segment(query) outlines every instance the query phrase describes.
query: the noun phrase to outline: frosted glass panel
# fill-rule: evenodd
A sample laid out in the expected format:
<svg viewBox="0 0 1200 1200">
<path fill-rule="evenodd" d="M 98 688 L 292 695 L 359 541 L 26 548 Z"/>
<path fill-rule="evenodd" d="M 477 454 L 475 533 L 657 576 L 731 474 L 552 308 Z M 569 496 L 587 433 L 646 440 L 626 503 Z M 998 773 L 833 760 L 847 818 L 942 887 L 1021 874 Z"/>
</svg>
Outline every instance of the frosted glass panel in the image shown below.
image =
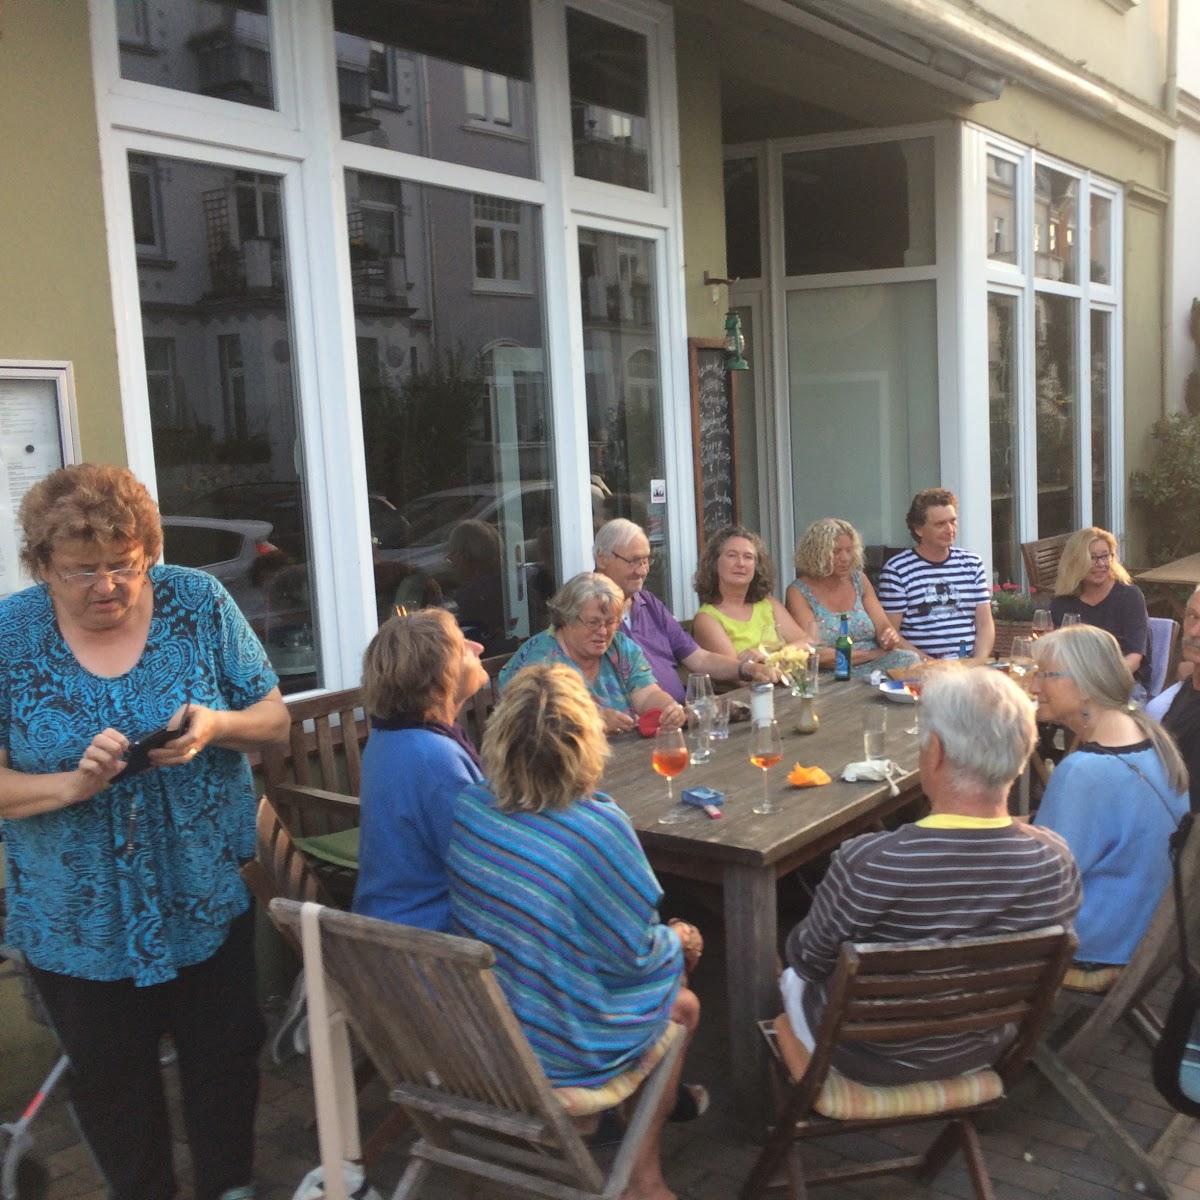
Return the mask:
<svg viewBox="0 0 1200 1200">
<path fill-rule="evenodd" d="M 939 483 L 935 283 L 927 281 L 791 292 L 788 298 L 788 347 L 791 387 L 790 403 L 794 515 L 798 533 L 819 516 L 837 516 L 850 520 L 859 530 L 865 544 L 908 545 L 904 518 L 913 491 Z"/>
</svg>

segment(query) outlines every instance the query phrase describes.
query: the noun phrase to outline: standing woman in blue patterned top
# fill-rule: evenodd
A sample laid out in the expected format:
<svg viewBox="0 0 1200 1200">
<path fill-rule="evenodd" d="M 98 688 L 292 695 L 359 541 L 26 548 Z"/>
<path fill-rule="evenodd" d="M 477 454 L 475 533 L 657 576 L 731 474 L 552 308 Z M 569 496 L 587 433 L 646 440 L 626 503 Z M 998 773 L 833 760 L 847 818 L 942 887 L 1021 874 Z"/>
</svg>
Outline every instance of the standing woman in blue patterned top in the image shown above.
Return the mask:
<svg viewBox="0 0 1200 1200">
<path fill-rule="evenodd" d="M 58 470 L 30 490 L 21 506 L 22 561 L 39 584 L 0 602 L 0 811 L 7 851 L 7 940 L 21 950 L 73 1067 L 69 1089 L 78 1120 L 115 1200 L 166 1200 L 175 1195 L 170 1133 L 158 1062 L 158 1039 L 170 1031 L 178 1051 L 184 1115 L 193 1162 L 196 1200 L 226 1200 L 252 1196 L 253 1127 L 263 1026 L 255 996 L 252 910 L 238 867 L 254 853 L 254 790 L 245 751 L 287 738 L 288 716 L 264 650 L 222 585 L 204 571 L 154 565 L 163 546 L 159 512 L 145 487 L 126 469 L 83 464 Z M 166 725 L 184 732 L 150 755 L 149 769 L 121 778 L 131 743 Z"/>
</svg>

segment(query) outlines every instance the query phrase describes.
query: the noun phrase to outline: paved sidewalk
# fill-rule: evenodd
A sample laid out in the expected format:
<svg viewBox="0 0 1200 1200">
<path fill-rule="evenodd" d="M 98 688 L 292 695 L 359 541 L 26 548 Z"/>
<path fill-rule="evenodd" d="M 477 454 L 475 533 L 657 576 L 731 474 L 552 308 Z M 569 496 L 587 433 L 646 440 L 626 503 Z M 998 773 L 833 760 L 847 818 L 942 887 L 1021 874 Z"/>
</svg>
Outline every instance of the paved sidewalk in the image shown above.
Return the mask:
<svg viewBox="0 0 1200 1200">
<path fill-rule="evenodd" d="M 1049 1196 L 1063 1200 L 1109 1200 L 1137 1194 L 1105 1156 L 1097 1138 L 1088 1132 L 1070 1109 L 1031 1073 L 1014 1101 L 986 1120 L 982 1141 L 999 1200 L 1033 1200 Z M 721 1083 L 723 1017 L 717 947 L 710 941 L 709 958 L 701 967 L 695 984 L 706 1007 L 701 1036 L 689 1064 L 687 1077 L 708 1083 L 715 1096 L 710 1113 L 689 1125 L 669 1127 L 665 1143 L 668 1180 L 682 1200 L 732 1200 L 756 1156 L 758 1148 L 738 1134 Z M 290 1200 L 297 1183 L 317 1159 L 308 1060 L 296 1060 L 283 1067 L 266 1067 L 258 1122 L 260 1200 Z M 1149 1081 L 1147 1051 L 1133 1034 L 1121 1030 L 1104 1043 L 1084 1072 L 1090 1084 L 1145 1145 L 1165 1127 L 1169 1114 Z M 59 1100 L 49 1105 L 36 1126 L 38 1156 L 51 1171 L 50 1200 L 104 1200 L 94 1169 L 69 1120 L 66 1106 Z M 891 1200 L 968 1200 L 973 1195 L 967 1175 L 956 1159 L 929 1188 L 897 1177 L 813 1191 L 821 1200 L 848 1200 L 884 1196 Z M 825 1164 L 844 1156 L 857 1161 L 891 1156 L 928 1138 L 927 1127 L 851 1136 L 809 1145 L 802 1150 L 807 1162 Z M 1168 1168 L 1175 1200 L 1200 1200 L 1200 1125 L 1193 1125 L 1176 1150 Z M 395 1186 L 406 1158 L 399 1145 L 371 1173 L 373 1182 L 386 1199 Z M 484 1195 L 443 1179 L 426 1188 L 430 1200 L 484 1200 Z M 381 1089 L 363 1098 L 363 1126 L 367 1130 L 386 1108 Z M 181 1181 L 188 1178 L 186 1147 L 175 1145 Z M 173 1068 L 167 1071 L 171 1088 L 175 1086 Z"/>
</svg>

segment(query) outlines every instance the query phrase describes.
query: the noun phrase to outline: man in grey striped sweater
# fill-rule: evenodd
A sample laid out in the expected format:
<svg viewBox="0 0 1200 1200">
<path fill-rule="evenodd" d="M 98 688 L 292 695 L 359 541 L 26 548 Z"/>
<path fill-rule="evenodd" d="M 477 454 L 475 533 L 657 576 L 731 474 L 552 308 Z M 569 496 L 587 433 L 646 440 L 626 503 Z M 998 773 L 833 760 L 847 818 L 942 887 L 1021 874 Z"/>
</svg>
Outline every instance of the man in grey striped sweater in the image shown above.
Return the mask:
<svg viewBox="0 0 1200 1200">
<path fill-rule="evenodd" d="M 1034 704 L 1000 671 L 948 666 L 929 673 L 922 695 L 921 782 L 932 809 L 928 817 L 890 832 L 867 834 L 848 841 L 835 853 L 806 918 L 790 933 L 786 948 L 788 967 L 780 980 L 786 1011 L 798 1038 L 811 1050 L 828 988 L 842 942 L 890 942 L 1018 932 L 1073 920 L 1082 898 L 1078 869 L 1065 843 L 1054 833 L 1009 818 L 1006 796 L 1035 744 Z M 887 1084 L 948 1077 L 986 1064 L 995 1057 L 995 1034 L 966 1034 L 887 1044 L 845 1043 L 835 1053 L 833 1065 L 844 1074 L 865 1083 Z"/>
</svg>

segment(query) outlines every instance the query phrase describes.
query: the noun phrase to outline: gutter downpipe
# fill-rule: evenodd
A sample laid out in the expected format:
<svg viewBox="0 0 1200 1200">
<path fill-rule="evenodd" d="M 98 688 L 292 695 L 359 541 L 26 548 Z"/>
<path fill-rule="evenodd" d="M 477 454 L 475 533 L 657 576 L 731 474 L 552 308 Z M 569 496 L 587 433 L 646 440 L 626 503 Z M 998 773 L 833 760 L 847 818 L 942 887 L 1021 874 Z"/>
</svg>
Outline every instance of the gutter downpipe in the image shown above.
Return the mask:
<svg viewBox="0 0 1200 1200">
<path fill-rule="evenodd" d="M 1176 214 L 1179 202 L 1176 194 L 1177 154 L 1176 140 L 1171 140 L 1166 147 L 1166 189 L 1168 196 L 1163 283 L 1161 343 L 1164 362 L 1164 385 L 1160 416 L 1165 416 L 1173 411 L 1182 410 L 1183 379 L 1175 379 L 1175 356 L 1173 352 L 1173 338 L 1178 314 L 1173 311 L 1174 298 L 1176 237 Z M 1163 100 L 1165 115 L 1173 122 L 1178 122 L 1178 76 L 1180 0 L 1169 0 L 1166 53 L 1166 71 Z"/>
</svg>

